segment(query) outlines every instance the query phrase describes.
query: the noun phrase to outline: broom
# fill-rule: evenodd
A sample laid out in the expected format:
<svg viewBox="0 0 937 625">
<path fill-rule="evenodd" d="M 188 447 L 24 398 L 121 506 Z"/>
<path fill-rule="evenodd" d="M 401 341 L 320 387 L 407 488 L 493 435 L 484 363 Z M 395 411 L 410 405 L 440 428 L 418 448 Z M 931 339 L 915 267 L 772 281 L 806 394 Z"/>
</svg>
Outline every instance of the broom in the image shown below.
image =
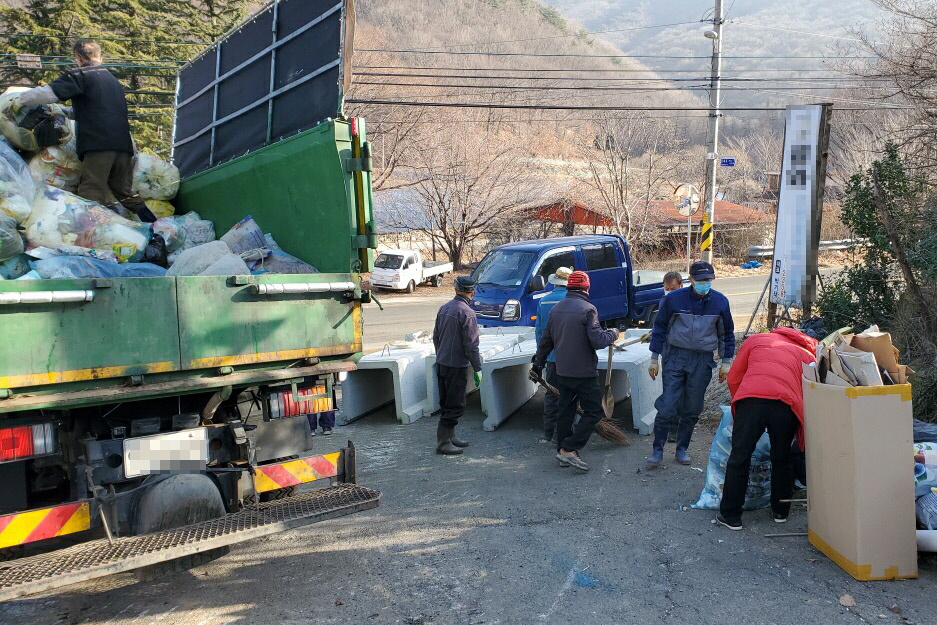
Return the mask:
<svg viewBox="0 0 937 625">
<path fill-rule="evenodd" d="M 608 441 L 616 444 L 626 446 L 631 444 L 630 438 L 607 416 L 605 416 L 596 424 L 596 432 L 599 436 Z M 538 375 L 531 369 L 529 378 L 533 381 L 539 384 L 551 395 L 558 398 L 560 394 L 558 390 L 547 382 L 543 377 Z M 584 415 L 582 409 L 577 404 L 577 414 Z"/>
</svg>

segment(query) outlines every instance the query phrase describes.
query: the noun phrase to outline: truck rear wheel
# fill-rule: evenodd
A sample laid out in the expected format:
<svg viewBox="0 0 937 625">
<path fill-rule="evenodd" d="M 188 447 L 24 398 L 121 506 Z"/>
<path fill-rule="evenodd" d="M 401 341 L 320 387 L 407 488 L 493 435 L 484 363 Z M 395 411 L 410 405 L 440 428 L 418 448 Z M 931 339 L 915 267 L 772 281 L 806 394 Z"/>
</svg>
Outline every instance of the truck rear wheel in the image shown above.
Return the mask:
<svg viewBox="0 0 937 625">
<path fill-rule="evenodd" d="M 162 531 L 221 517 L 226 514 L 224 503 L 217 486 L 208 476 L 200 474 L 181 474 L 171 476 L 152 485 L 141 496 L 136 507 L 133 526 L 135 534 L 144 534 Z M 182 557 L 139 569 L 134 572 L 139 581 L 149 581 L 167 574 L 182 571 L 203 564 L 227 554 L 230 547 L 222 547 L 204 552 Z"/>
<path fill-rule="evenodd" d="M 432 279 L 432 285 L 437 288 L 442 286 L 444 278 L 443 274 L 439 274 Z"/>
<path fill-rule="evenodd" d="M 412 279 L 407 285 L 406 290 L 407 293 L 412 294 L 415 290 L 415 283 Z"/>
</svg>

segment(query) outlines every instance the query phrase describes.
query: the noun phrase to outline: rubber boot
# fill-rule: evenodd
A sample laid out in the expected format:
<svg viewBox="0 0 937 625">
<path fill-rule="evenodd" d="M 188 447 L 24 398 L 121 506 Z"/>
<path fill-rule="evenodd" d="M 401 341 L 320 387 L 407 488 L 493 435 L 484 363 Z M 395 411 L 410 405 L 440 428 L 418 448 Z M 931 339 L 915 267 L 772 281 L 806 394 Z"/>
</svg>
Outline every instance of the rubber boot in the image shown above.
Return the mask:
<svg viewBox="0 0 937 625">
<path fill-rule="evenodd" d="M 437 428 L 437 444 L 436 453 L 446 455 L 456 455 L 464 453 L 462 449 L 453 445 L 450 440 L 454 430 L 454 428 L 444 426 L 440 423 Z"/>
<path fill-rule="evenodd" d="M 469 446 L 469 442 L 458 439 L 455 434 L 455 428 L 452 428 L 452 433 L 449 439 L 452 444 L 456 447 L 460 448 L 464 448 Z"/>
<path fill-rule="evenodd" d="M 677 429 L 677 442 L 675 454 L 675 458 L 678 463 L 682 465 L 690 465 L 692 461 L 690 457 L 687 453 L 688 447 L 691 441 L 695 425 L 688 426 L 682 423 Z"/>
<path fill-rule="evenodd" d="M 669 427 L 665 426 L 655 426 L 654 431 L 653 452 L 647 459 L 647 463 L 650 468 L 656 468 L 663 460 L 664 447 L 668 435 Z"/>
</svg>

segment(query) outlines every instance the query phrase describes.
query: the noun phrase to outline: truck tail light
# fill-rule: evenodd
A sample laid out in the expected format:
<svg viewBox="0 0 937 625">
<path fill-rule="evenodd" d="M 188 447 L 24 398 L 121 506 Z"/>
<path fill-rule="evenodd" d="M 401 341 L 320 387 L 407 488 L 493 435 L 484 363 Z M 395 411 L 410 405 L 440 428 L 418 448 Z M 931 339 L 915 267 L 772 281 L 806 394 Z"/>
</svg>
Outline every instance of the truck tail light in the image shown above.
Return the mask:
<svg viewBox="0 0 937 625">
<path fill-rule="evenodd" d="M 22 426 L 4 429 L 0 429 L 0 462 L 5 462 L 52 454 L 56 452 L 56 431 L 52 423 L 47 423 L 28 426 Z"/>
<path fill-rule="evenodd" d="M 325 396 L 326 386 L 317 386 L 311 388 L 297 389 L 298 403 L 294 398 L 292 390 L 271 393 L 269 397 L 270 418 L 285 418 L 311 414 L 332 410 L 333 406 L 332 397 Z"/>
</svg>

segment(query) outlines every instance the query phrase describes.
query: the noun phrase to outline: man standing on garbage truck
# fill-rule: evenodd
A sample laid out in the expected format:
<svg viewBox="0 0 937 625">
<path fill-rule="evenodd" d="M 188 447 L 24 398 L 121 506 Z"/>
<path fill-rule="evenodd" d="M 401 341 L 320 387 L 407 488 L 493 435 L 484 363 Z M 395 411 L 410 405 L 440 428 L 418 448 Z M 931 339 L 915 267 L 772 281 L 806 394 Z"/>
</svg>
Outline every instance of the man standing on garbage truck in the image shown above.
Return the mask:
<svg viewBox="0 0 937 625">
<path fill-rule="evenodd" d="M 753 335 L 744 341 L 726 379 L 732 396 L 733 423 L 731 452 L 727 462 L 724 487 L 717 523 L 733 530 L 742 530 L 741 516 L 748 484 L 751 458 L 758 441 L 766 430 L 769 434 L 771 461 L 771 505 L 773 519 L 780 524 L 787 520 L 793 488 L 792 443 L 796 437 L 799 449 L 804 450 L 803 422 L 802 365 L 815 362 L 816 340 L 793 328 L 775 328 L 772 332 Z"/>
<path fill-rule="evenodd" d="M 555 286 L 551 292 L 541 299 L 537 309 L 537 318 L 535 324 L 535 338 L 538 345 L 546 328 L 549 313 L 555 305 L 566 297 L 567 291 L 567 280 L 573 269 L 565 267 L 559 267 L 554 274 L 550 276 L 548 281 Z M 548 393 L 544 397 L 543 425 L 544 429 L 544 441 L 556 443 L 556 427 L 558 411 L 558 398 Z M 550 385 L 557 387 L 555 353 L 551 352 L 546 359 L 545 378 Z"/>
<path fill-rule="evenodd" d="M 658 414 L 655 420 L 653 449 L 647 464 L 653 468 L 661 463 L 669 429 L 676 425 L 676 446 L 675 459 L 679 464 L 688 465 L 692 462 L 687 452 L 695 426 L 703 409 L 706 390 L 712 379 L 712 372 L 716 365 L 712 355 L 717 349 L 722 362 L 719 372 L 719 382 L 725 382 L 735 351 L 734 325 L 728 300 L 724 295 L 711 289 L 715 277 L 712 265 L 703 261 L 696 261 L 690 268 L 690 287 L 676 290 L 664 297 L 654 323 L 650 346 L 652 357 L 649 367 L 649 374 L 654 380 L 660 371 L 660 356 L 663 352 L 663 392 L 654 404 Z"/>
<path fill-rule="evenodd" d="M 34 88 L 21 93 L 17 98 L 17 104 L 25 107 L 71 100 L 77 127 L 77 155 L 83 163 L 81 177 L 75 194 L 114 209 L 114 199 L 146 222 L 155 222 L 156 218 L 139 195 L 132 193 L 133 156 L 134 150 L 130 132 L 125 94 L 117 78 L 101 65 L 102 55 L 100 46 L 93 41 L 80 40 L 73 47 L 75 61 L 78 67 L 67 71 L 49 85 Z"/>
<path fill-rule="evenodd" d="M 604 415 L 602 405 L 602 392 L 598 379 L 596 350 L 608 347 L 619 337 L 616 329 L 603 330 L 599 324 L 597 310 L 591 303 L 588 295 L 590 284 L 589 275 L 582 271 L 574 271 L 568 276 L 566 297 L 555 305 L 548 315 L 547 324 L 532 363 L 532 377 L 540 378 L 548 355 L 555 350 L 556 364 L 556 384 L 560 392 L 556 430 L 557 448 L 556 457 L 562 467 L 572 466 L 583 471 L 589 471 L 589 465 L 581 459 L 579 453 Z M 574 426 L 577 403 L 584 412 Z"/>
<path fill-rule="evenodd" d="M 475 290 L 476 282 L 467 276 L 458 276 L 455 281 L 456 296 L 440 308 L 437 314 L 433 336 L 436 353 L 437 380 L 439 388 L 441 413 L 437 431 L 437 453 L 448 455 L 461 454 L 468 443 L 457 438 L 454 429 L 465 410 L 467 381 L 470 366 L 474 373 L 474 383 L 477 388 L 481 383 L 481 364 L 479 348 L 479 335 L 476 317 L 470 302 Z"/>
</svg>

